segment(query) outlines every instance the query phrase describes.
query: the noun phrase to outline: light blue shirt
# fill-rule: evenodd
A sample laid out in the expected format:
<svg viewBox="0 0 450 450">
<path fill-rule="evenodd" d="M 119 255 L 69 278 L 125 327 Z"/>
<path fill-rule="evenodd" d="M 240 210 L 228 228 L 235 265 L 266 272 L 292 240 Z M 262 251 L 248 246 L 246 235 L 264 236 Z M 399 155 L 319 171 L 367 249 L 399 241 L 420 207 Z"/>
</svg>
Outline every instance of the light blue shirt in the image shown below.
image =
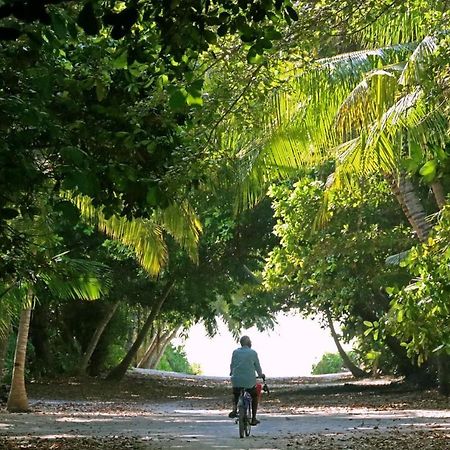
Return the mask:
<svg viewBox="0 0 450 450">
<path fill-rule="evenodd" d="M 247 346 L 243 346 L 233 351 L 230 368 L 231 382 L 233 387 L 251 388 L 256 385 L 256 378 L 255 371 L 260 378 L 263 374 L 258 357 L 257 352 Z"/>
</svg>

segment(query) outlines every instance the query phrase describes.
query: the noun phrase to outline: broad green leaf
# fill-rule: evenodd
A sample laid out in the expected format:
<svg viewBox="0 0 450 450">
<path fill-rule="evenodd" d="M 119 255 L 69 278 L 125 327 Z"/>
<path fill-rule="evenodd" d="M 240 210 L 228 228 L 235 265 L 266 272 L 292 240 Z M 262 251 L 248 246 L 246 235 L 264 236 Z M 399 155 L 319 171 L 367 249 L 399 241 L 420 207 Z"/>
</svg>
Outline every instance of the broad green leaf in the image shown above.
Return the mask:
<svg viewBox="0 0 450 450">
<path fill-rule="evenodd" d="M 263 55 L 259 53 L 259 51 L 256 46 L 252 46 L 249 50 L 247 54 L 247 61 L 251 64 L 261 64 L 264 60 L 264 59 Z"/>
<path fill-rule="evenodd" d="M 199 96 L 194 96 L 190 94 L 189 93 L 186 99 L 186 103 L 191 106 L 194 105 L 202 106 L 203 104 L 203 99 L 201 95 Z"/>
<path fill-rule="evenodd" d="M 86 157 L 84 153 L 79 149 L 75 147 L 69 146 L 67 147 L 63 147 L 60 151 L 61 156 L 66 163 L 74 165 L 81 166 L 85 160 Z"/>
<path fill-rule="evenodd" d="M 178 89 L 173 92 L 170 98 L 169 104 L 171 108 L 176 110 L 181 109 L 186 106 L 186 98 L 187 96 L 185 91 L 183 90 Z"/>
<path fill-rule="evenodd" d="M 147 67 L 145 64 L 141 64 L 136 61 L 134 61 L 128 68 L 129 72 L 135 77 L 140 77 L 145 71 Z"/>
<path fill-rule="evenodd" d="M 210 44 L 215 44 L 217 41 L 217 35 L 213 32 L 209 30 L 204 30 L 203 35 L 205 40 Z"/>
<path fill-rule="evenodd" d="M 123 69 L 127 67 L 128 61 L 128 51 L 124 50 L 113 60 L 112 64 L 113 68 L 118 69 Z"/>
<path fill-rule="evenodd" d="M 146 199 L 147 203 L 151 206 L 156 206 L 158 202 L 158 188 L 156 186 L 152 186 L 147 189 Z"/>
<path fill-rule="evenodd" d="M 67 29 L 66 22 L 59 12 L 53 10 L 50 14 L 51 17 L 52 27 L 54 31 L 58 38 L 62 40 L 67 38 Z"/>
<path fill-rule="evenodd" d="M 437 161 L 435 160 L 430 160 L 425 163 L 421 168 L 419 172 L 426 182 L 431 182 L 436 177 L 437 169 Z"/>
<path fill-rule="evenodd" d="M 97 80 L 95 84 L 96 86 L 96 92 L 97 100 L 100 102 L 102 102 L 106 97 L 108 93 L 108 89 L 106 85 L 100 80 Z"/>
</svg>

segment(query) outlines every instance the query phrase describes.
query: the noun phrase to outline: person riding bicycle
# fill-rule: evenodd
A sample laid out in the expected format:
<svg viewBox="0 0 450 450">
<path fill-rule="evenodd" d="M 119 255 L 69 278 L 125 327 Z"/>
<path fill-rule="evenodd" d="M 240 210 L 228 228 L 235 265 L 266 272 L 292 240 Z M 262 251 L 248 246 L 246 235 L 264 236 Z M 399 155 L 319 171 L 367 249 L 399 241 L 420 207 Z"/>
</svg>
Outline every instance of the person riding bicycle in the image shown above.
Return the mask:
<svg viewBox="0 0 450 450">
<path fill-rule="evenodd" d="M 230 368 L 230 373 L 233 390 L 233 410 L 229 413 L 229 417 L 233 418 L 237 417 L 237 405 L 241 390 L 244 389 L 250 393 L 252 398 L 252 426 L 256 425 L 261 422 L 256 419 L 256 415 L 258 406 L 258 396 L 256 386 L 256 380 L 255 371 L 260 378 L 266 379 L 262 371 L 257 352 L 251 348 L 252 344 L 249 336 L 241 336 L 240 341 L 241 347 L 233 351 Z"/>
</svg>

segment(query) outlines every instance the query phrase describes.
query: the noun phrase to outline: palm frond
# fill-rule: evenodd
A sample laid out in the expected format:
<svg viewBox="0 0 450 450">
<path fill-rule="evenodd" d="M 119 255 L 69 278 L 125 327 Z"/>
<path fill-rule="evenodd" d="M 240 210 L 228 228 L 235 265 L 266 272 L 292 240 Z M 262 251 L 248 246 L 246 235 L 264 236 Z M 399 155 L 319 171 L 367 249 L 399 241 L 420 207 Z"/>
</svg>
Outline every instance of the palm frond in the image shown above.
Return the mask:
<svg viewBox="0 0 450 450">
<path fill-rule="evenodd" d="M 420 84 L 423 79 L 424 74 L 424 70 L 426 70 L 426 65 L 431 55 L 435 53 L 438 48 L 438 44 L 435 38 L 427 36 L 420 42 L 408 60 L 402 74 L 399 79 L 399 83 L 405 86 L 408 85 L 413 85 Z"/>
<path fill-rule="evenodd" d="M 54 274 L 41 274 L 40 279 L 53 295 L 61 299 L 70 299 L 93 300 L 99 299 L 106 291 L 104 286 L 101 280 L 92 276 L 86 276 L 79 275 L 75 278 L 61 278 Z"/>
<path fill-rule="evenodd" d="M 385 70 L 378 69 L 368 73 L 364 78 L 343 101 L 338 109 L 333 127 L 340 141 L 350 138 L 369 128 L 372 122 L 380 118 L 385 109 L 385 105 L 392 104 L 398 84 L 395 75 Z"/>
<path fill-rule="evenodd" d="M 80 210 L 83 218 L 108 236 L 119 241 L 129 247 L 135 254 L 138 261 L 147 272 L 153 276 L 157 275 L 166 264 L 168 259 L 168 251 L 163 232 L 169 233 L 181 247 L 185 249 L 195 262 L 198 258 L 198 243 L 202 228 L 200 221 L 188 201 L 184 201 L 178 204 L 173 202 L 167 207 L 163 209 L 156 209 L 150 219 L 135 218 L 130 220 L 124 217 L 113 216 L 106 218 L 101 209 L 95 208 L 89 198 L 78 196 L 72 199 Z"/>
<path fill-rule="evenodd" d="M 166 243 L 165 243 L 161 226 L 149 220 L 141 219 L 134 219 L 130 221 L 123 217 L 113 216 L 106 218 L 101 209 L 95 208 L 90 198 L 82 196 L 73 197 L 67 192 L 67 197 L 73 201 L 79 209 L 84 220 L 96 227 L 108 236 L 119 241 L 130 248 L 135 254 L 137 259 L 144 269 L 150 274 L 155 276 L 158 275 L 162 267 L 166 264 L 168 256 Z"/>
<path fill-rule="evenodd" d="M 23 308 L 29 307 L 27 292 L 28 290 L 28 283 L 17 283 L 13 285 L 0 285 L 1 294 L 0 301 L 0 336 L 5 336 L 10 330 L 11 323 L 17 320 Z"/>
<path fill-rule="evenodd" d="M 151 221 L 143 219 L 134 219 L 129 221 L 124 217 L 113 216 L 107 220 L 102 213 L 99 213 L 97 225 L 99 230 L 103 231 L 106 235 L 121 242 L 131 248 L 135 254 L 137 259 L 144 269 L 150 274 L 155 276 L 159 274 L 162 268 L 167 262 L 168 255 L 167 246 L 164 239 L 163 230 L 160 226 Z"/>
<path fill-rule="evenodd" d="M 423 18 L 425 11 L 420 10 L 420 7 L 414 8 L 415 5 L 408 4 L 408 6 L 401 11 L 397 11 L 389 9 L 382 15 L 354 35 L 366 48 L 382 47 L 409 42 L 418 42 L 426 36 Z"/>
<path fill-rule="evenodd" d="M 38 280 L 48 288 L 52 294 L 59 298 L 70 299 L 94 300 L 99 298 L 108 291 L 111 285 L 111 277 L 109 268 L 103 264 L 96 261 L 68 257 L 66 253 L 52 257 L 50 266 L 44 271 L 38 275 Z"/>
<path fill-rule="evenodd" d="M 377 93 L 381 91 L 380 83 L 396 85 L 396 78 L 388 71 L 376 70 L 381 63 L 390 65 L 392 70 L 399 70 L 396 65 L 407 55 L 411 53 L 414 44 L 404 44 L 383 49 L 358 51 L 318 60 L 309 71 L 302 70 L 296 77 L 293 72 L 288 89 L 277 90 L 264 109 L 265 118 L 258 136 L 252 129 L 252 142 L 242 133 L 246 140 L 245 151 L 240 151 L 238 155 L 240 164 L 238 177 L 240 185 L 239 204 L 254 204 L 264 193 L 268 181 L 290 176 L 303 167 L 321 163 L 328 157 L 330 144 L 340 142 L 344 133 L 346 140 L 355 136 L 355 117 L 368 126 L 372 118 L 363 118 L 367 111 L 368 100 L 363 100 L 363 91 L 370 88 Z M 372 74 L 361 84 L 361 77 L 368 72 Z M 380 111 L 374 111 L 372 116 L 381 115 Z M 394 87 L 388 91 L 394 92 Z M 341 139 L 336 138 L 339 133 Z"/>
<path fill-rule="evenodd" d="M 172 236 L 179 245 L 187 251 L 192 260 L 198 262 L 198 244 L 202 228 L 201 222 L 190 204 L 186 201 L 179 204 L 172 203 L 166 209 L 155 211 L 155 219 L 161 226 L 166 231 Z"/>
<path fill-rule="evenodd" d="M 448 131 L 449 125 L 447 117 L 444 113 L 442 104 L 433 105 L 428 103 L 427 98 L 421 88 L 416 88 L 415 90 L 403 96 L 386 111 L 381 120 L 379 127 L 374 127 L 373 133 L 368 139 L 367 145 L 370 147 L 380 136 L 384 136 L 388 140 L 394 140 L 397 135 L 407 128 L 409 136 L 426 149 L 431 146 L 444 147 L 448 139 Z"/>
</svg>

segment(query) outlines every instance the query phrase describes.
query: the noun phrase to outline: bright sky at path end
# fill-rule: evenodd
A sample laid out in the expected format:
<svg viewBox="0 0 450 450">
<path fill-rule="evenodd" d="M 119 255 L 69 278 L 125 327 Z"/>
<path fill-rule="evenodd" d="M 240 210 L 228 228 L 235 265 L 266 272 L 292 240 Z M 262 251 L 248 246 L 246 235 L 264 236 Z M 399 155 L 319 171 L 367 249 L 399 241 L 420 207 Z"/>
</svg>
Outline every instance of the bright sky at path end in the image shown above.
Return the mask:
<svg viewBox="0 0 450 450">
<path fill-rule="evenodd" d="M 318 321 L 310 319 L 304 319 L 298 315 L 278 315 L 278 324 L 273 331 L 260 332 L 253 328 L 241 332 L 251 337 L 253 347 L 258 353 L 262 368 L 267 377 L 298 376 L 310 375 L 313 364 L 318 362 L 325 352 L 337 353 L 337 349 L 328 330 L 321 329 Z M 212 338 L 207 337 L 204 326 L 199 324 L 189 330 L 189 336 L 184 343 L 185 349 L 189 362 L 199 364 L 203 375 L 220 376 L 228 376 L 232 351 L 239 346 L 223 322 L 220 322 L 218 334 Z M 180 344 L 178 339 L 174 344 Z"/>
</svg>

